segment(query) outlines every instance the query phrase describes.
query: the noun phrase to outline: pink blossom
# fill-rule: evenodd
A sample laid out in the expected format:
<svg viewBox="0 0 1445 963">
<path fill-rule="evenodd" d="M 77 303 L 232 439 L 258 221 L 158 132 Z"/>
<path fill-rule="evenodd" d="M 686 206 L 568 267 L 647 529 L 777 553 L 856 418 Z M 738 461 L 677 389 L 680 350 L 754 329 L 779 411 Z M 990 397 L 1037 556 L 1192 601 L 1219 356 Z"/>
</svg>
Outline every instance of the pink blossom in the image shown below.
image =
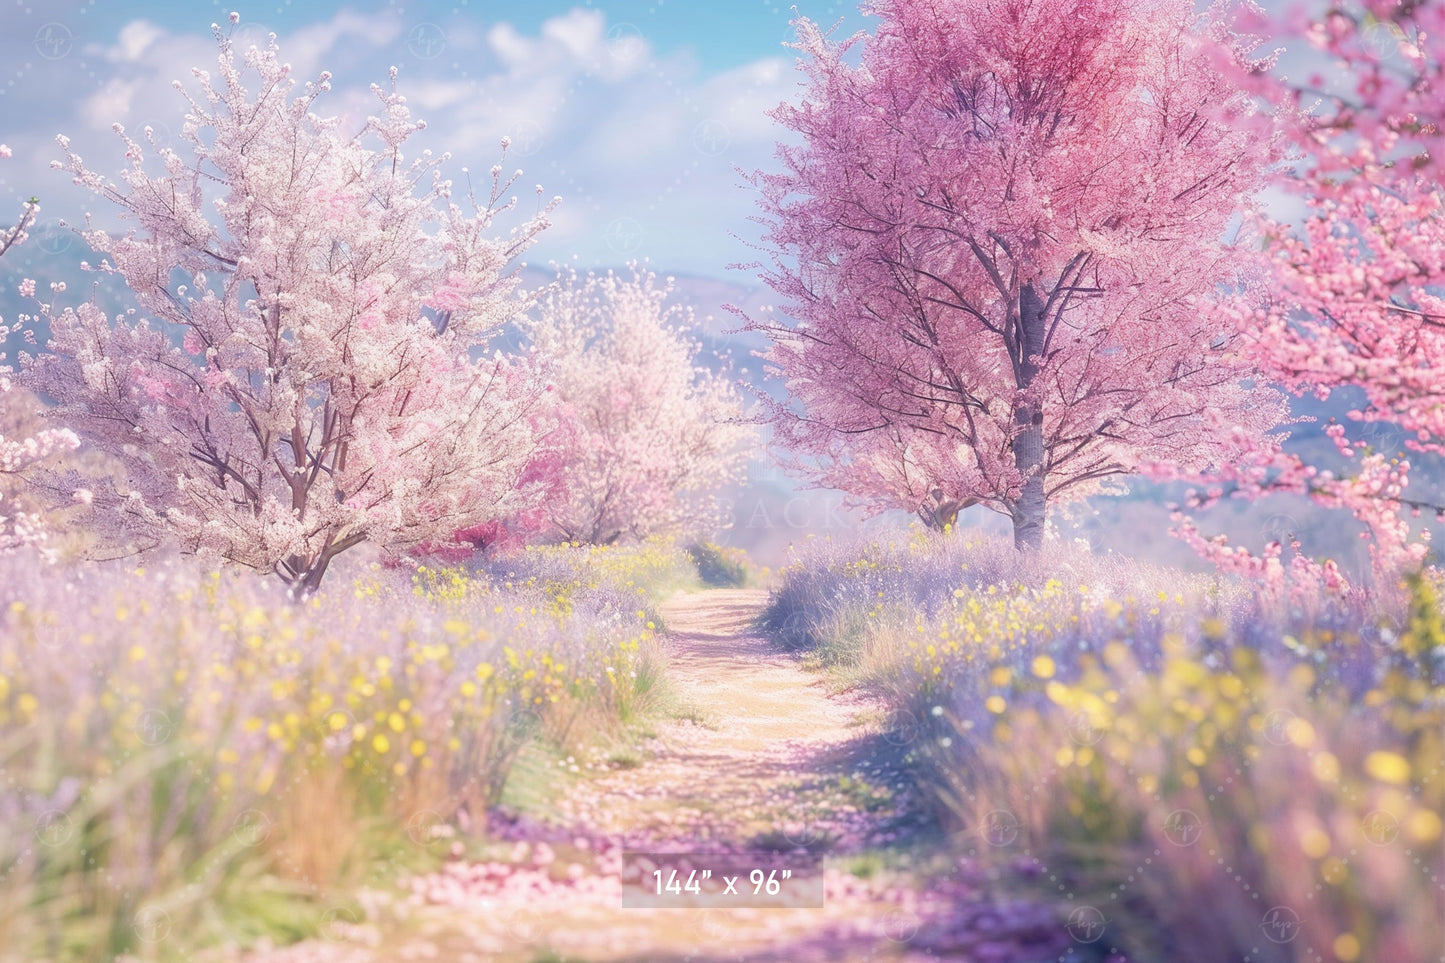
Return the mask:
<svg viewBox="0 0 1445 963">
<path fill-rule="evenodd" d="M 767 359 L 789 391 L 785 402 L 762 398 L 779 442 L 819 485 L 843 489 L 872 508 L 916 511 L 937 528 L 974 503 L 1011 517 L 1020 549 L 1040 546 L 1047 505 L 1092 494 L 1111 475 L 1132 473 L 1147 459 L 1199 469 L 1264 443 L 1284 409 L 1276 390 L 1247 379 L 1253 367 L 1234 349 L 1243 319 L 1213 305 L 1216 291 L 1258 271 L 1249 244 L 1221 244 L 1232 218 L 1249 208 L 1274 144 L 1237 121 L 1250 109 L 1241 85 L 1216 69 L 1194 3 L 992 0 L 879 0 L 869 10 L 881 20 L 873 36 L 834 43 L 817 23 L 796 20 L 807 88 L 799 105 L 785 104 L 772 113 L 797 139 L 778 148 L 783 172 L 755 174 L 772 259 L 763 274 L 794 323 L 754 321 L 774 342 Z M 1240 430 L 1219 432 L 1220 417 Z"/>
<path fill-rule="evenodd" d="M 1445 76 L 1439 39 L 1445 35 L 1445 5 L 1359 0 L 1337 4 L 1319 21 L 1304 4 L 1292 3 L 1274 16 L 1246 10 L 1239 22 L 1273 44 L 1277 39 L 1306 41 L 1331 57 L 1335 94 L 1301 89 L 1265 60 L 1248 66 L 1220 57 L 1220 67 L 1255 94 L 1272 111 L 1254 120 L 1263 137 L 1280 130 L 1307 161 L 1280 174 L 1279 184 L 1303 200 L 1307 212 L 1301 228 L 1259 220 L 1272 260 L 1272 296 L 1266 308 L 1253 308 L 1247 348 L 1265 376 L 1299 394 L 1327 398 L 1337 388 L 1361 389 L 1368 404 L 1348 415 L 1354 421 L 1395 423 L 1405 432 L 1408 449 L 1445 455 L 1445 409 L 1437 403 L 1445 388 L 1445 305 L 1438 293 L 1445 280 L 1445 223 L 1439 216 L 1445 167 Z M 1426 551 L 1399 513 L 1407 505 L 1408 461 L 1391 461 L 1396 452 L 1365 453 L 1341 423 L 1324 430 L 1342 456 L 1354 461 L 1346 477 L 1268 454 L 1226 466 L 1241 498 L 1283 491 L 1306 494 L 1323 506 L 1345 509 L 1366 524 L 1377 587 L 1394 584 L 1400 569 L 1418 566 Z M 1326 586 L 1343 584 L 1334 568 L 1317 572 Z M 1375 41 L 1390 34 L 1401 38 L 1393 50 Z"/>
<path fill-rule="evenodd" d="M 136 384 L 140 386 L 148 398 L 154 401 L 166 400 L 169 394 L 170 386 L 164 381 L 142 373 L 137 373 L 134 377 Z"/>
<path fill-rule="evenodd" d="M 435 310 L 452 312 L 461 310 L 469 303 L 471 292 L 465 278 L 453 275 L 433 292 L 429 303 Z"/>
</svg>

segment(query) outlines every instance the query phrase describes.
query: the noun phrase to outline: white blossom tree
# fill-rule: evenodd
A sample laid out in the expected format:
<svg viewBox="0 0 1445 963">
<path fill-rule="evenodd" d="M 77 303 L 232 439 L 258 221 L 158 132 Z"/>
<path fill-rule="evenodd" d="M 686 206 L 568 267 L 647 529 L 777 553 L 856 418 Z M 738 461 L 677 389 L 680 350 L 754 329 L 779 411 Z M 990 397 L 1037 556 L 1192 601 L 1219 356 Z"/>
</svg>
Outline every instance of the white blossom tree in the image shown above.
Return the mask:
<svg viewBox="0 0 1445 963">
<path fill-rule="evenodd" d="M 119 205 L 135 227 L 123 236 L 89 228 L 82 235 L 134 292 L 142 311 L 108 318 L 96 304 L 41 308 L 53 331 L 47 352 L 26 365 L 24 382 L 57 402 L 55 416 L 124 461 L 129 479 L 123 488 L 96 492 L 97 520 L 159 541 L 171 537 L 186 551 L 279 574 L 302 596 L 315 590 L 333 557 L 366 540 L 394 552 L 521 509 L 540 493 L 518 483 L 548 430 L 543 387 L 521 367 L 485 349 L 492 334 L 524 308 L 515 288 L 513 260 L 545 225 L 555 199 L 501 240 L 490 235 L 495 216 L 517 204 L 500 164 L 492 168 L 489 195 L 480 204 L 470 188 L 460 204 L 439 168 L 450 155 L 404 155 L 405 143 L 420 129 L 395 86 L 373 88 L 380 110 L 347 134 L 340 119 L 319 117 L 312 108 L 330 86 L 327 72 L 299 92 L 273 41 L 239 57 L 218 27 L 219 77 L 195 69 L 201 97 L 181 91 L 189 105 L 181 135 L 192 157 L 158 146 L 146 129 L 147 148 L 117 125 L 130 165 L 119 186 L 92 169 L 59 138 L 76 183 Z"/>
<path fill-rule="evenodd" d="M 0 349 L 0 502 L 12 495 L 23 472 L 55 454 L 78 447 L 80 439 L 69 429 L 24 430 L 30 420 L 20 405 L 13 404 L 15 393 L 4 351 Z M 4 507 L 0 517 L 0 553 L 44 541 L 44 529 L 42 516 L 13 507 Z M 32 197 L 25 203 L 19 219 L 12 227 L 0 230 L 0 258 L 25 241 L 39 211 L 38 199 Z M 7 325 L 4 318 L 0 316 L 0 347 L 11 333 L 20 329 L 22 324 Z M 26 279 L 19 285 L 23 296 L 34 295 L 34 280 Z M 7 145 L 0 143 L 0 159 L 9 159 L 13 154 Z M 6 434 L 6 429 L 22 428 L 21 437 Z"/>
<path fill-rule="evenodd" d="M 634 266 L 631 278 L 564 271 L 542 295 L 537 311 L 520 324 L 535 355 L 547 365 L 559 407 L 560 425 L 554 491 L 544 503 L 545 527 L 563 539 L 602 545 L 659 534 L 703 535 L 726 525 L 726 514 L 717 496 L 743 470 L 753 429 L 742 421 L 741 400 L 727 376 L 698 366 L 699 344 L 688 335 L 695 322 L 690 307 L 667 303 L 673 286 Z"/>
</svg>

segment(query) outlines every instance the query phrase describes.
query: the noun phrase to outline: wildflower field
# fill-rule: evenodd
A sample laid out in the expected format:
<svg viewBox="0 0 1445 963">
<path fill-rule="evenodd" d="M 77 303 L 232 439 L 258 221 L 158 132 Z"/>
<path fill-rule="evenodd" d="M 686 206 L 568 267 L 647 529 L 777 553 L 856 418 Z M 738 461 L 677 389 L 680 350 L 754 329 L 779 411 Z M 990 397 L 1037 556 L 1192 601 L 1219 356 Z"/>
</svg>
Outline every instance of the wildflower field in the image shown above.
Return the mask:
<svg viewBox="0 0 1445 963">
<path fill-rule="evenodd" d="M 764 618 L 781 640 L 827 666 L 839 686 L 877 691 L 891 708 L 890 726 L 909 750 L 915 775 L 951 833 L 959 856 L 1018 873 L 1012 885 L 1059 899 L 1080 942 L 1116 944 L 1143 960 L 1434 960 L 1445 943 L 1445 743 L 1445 632 L 1436 580 L 1416 576 L 1394 606 L 1277 598 L 1243 582 L 1057 549 L 1047 564 L 1021 560 L 1008 545 L 963 532 L 950 540 L 920 538 L 864 547 L 820 546 L 786 570 Z"/>
<path fill-rule="evenodd" d="M 0 3 L 0 807 L 0 963 L 1445 963 L 1445 76 L 1445 0 L 809 0 L 751 3 L 608 0 L 286 0 L 257 11 L 153 0 Z"/>
<path fill-rule="evenodd" d="M 49 564 L 19 552 L 0 561 L 13 588 L 0 638 L 4 960 L 387 960 L 459 953 L 503 961 L 646 959 L 729 948 L 735 959 L 941 959 L 1167 961 L 1435 960 L 1445 893 L 1445 616 L 1433 578 L 1414 576 L 1391 601 L 1270 592 L 1232 576 L 1186 573 L 1057 545 L 1030 559 L 996 538 L 967 531 L 809 545 L 761 591 L 705 588 L 727 551 L 655 540 L 633 548 L 539 546 L 451 565 L 350 563 L 319 593 L 299 603 L 275 579 L 205 569 L 188 560 Z M 825 858 L 818 910 L 620 909 L 627 852 L 772 852 L 786 859 Z M 737 628 L 696 620 L 715 595 Z"/>
<path fill-rule="evenodd" d="M 428 867 L 464 826 L 480 837 L 522 750 L 544 743 L 556 754 L 620 733 L 659 700 L 656 600 L 660 591 L 687 582 L 678 552 L 655 546 L 631 551 L 531 549 L 495 578 L 456 570 L 358 568 L 303 605 L 290 602 L 281 587 L 248 575 L 208 573 L 180 560 L 145 567 L 116 563 L 50 568 L 22 553 L 0 560 L 10 592 L 0 636 L 0 820 L 0 941 L 5 959 L 103 959 L 145 947 L 147 934 L 186 933 L 186 946 L 314 936 L 344 891 Z"/>
</svg>

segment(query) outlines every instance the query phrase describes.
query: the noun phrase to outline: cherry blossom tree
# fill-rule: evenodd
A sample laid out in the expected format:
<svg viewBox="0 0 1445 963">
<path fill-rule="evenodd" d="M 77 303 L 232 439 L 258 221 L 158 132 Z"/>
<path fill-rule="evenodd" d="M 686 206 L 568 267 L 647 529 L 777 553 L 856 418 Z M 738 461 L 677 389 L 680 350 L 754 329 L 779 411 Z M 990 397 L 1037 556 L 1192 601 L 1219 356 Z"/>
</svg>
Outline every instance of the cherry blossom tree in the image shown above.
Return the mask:
<svg viewBox="0 0 1445 963">
<path fill-rule="evenodd" d="M 673 284 L 634 266 L 631 278 L 564 271 L 541 296 L 538 310 L 521 324 L 534 354 L 546 365 L 561 413 L 558 450 L 546 456 L 557 483 L 542 505 L 547 529 L 568 541 L 605 544 L 657 534 L 706 535 L 725 525 L 727 518 L 717 496 L 744 469 L 753 428 L 743 423 L 741 402 L 728 377 L 697 365 L 699 346 L 688 334 L 695 325 L 690 307 L 668 303 Z"/>
<path fill-rule="evenodd" d="M 55 416 L 126 463 L 127 488 L 94 492 L 98 520 L 178 543 L 183 550 L 279 574 L 301 596 L 316 590 L 332 558 L 366 540 L 393 552 L 517 511 L 537 494 L 519 483 L 546 435 L 543 387 L 520 366 L 485 350 L 491 335 L 522 309 L 511 261 L 546 224 L 549 204 L 502 240 L 488 234 L 512 184 L 495 166 L 484 202 L 469 189 L 460 203 L 439 168 L 449 156 L 405 156 L 406 141 L 419 129 L 399 92 L 374 86 L 378 114 L 354 125 L 312 112 L 330 85 L 327 72 L 299 91 L 275 44 L 238 54 L 218 27 L 218 78 L 197 69 L 200 97 L 182 91 L 189 105 L 182 136 L 194 157 L 150 143 L 150 150 L 117 126 L 130 164 L 119 187 L 89 167 L 59 138 L 76 183 L 119 205 L 135 227 L 123 236 L 89 228 L 82 235 L 134 292 L 143 313 L 108 317 L 93 303 L 40 309 L 52 326 L 48 352 L 26 367 L 25 383 L 56 402 Z"/>
<path fill-rule="evenodd" d="M 778 148 L 784 172 L 755 175 L 774 264 L 764 275 L 798 324 L 755 324 L 775 340 L 769 359 L 788 387 L 789 402 L 772 408 L 779 435 L 819 481 L 886 507 L 920 510 L 937 520 L 974 501 L 1011 517 L 1020 549 L 1041 545 L 1047 503 L 1082 496 L 1151 459 L 1202 467 L 1227 462 L 1276 423 L 1281 411 L 1276 391 L 1249 378 L 1235 329 L 1206 307 L 1220 289 L 1242 283 L 1252 270 L 1249 246 L 1221 242 L 1256 188 L 1273 146 L 1216 114 L 1251 109 L 1240 89 L 1216 70 L 1208 48 L 1233 42 L 1215 18 L 1197 16 L 1189 0 L 880 0 L 865 8 L 883 21 L 862 43 L 860 66 L 848 60 L 860 37 L 833 44 L 810 20 L 797 21 L 809 88 L 802 104 L 780 106 L 772 116 L 802 141 Z"/>
<path fill-rule="evenodd" d="M 0 490 L 0 501 L 10 494 L 25 471 L 54 455 L 77 448 L 80 441 L 73 431 L 61 428 L 26 432 L 23 438 L 6 437 L 4 431 L 0 431 L 0 479 L 6 490 Z M 0 552 L 11 551 L 22 546 L 38 544 L 44 540 L 44 524 L 40 514 L 15 509 L 11 515 L 0 514 Z M 24 242 L 39 210 L 38 200 L 32 197 L 25 203 L 20 217 L 12 227 L 0 230 L 0 258 Z M 10 376 L 14 372 L 6 363 L 5 353 L 0 350 L 0 410 L 6 423 L 12 421 L 14 386 Z M 21 329 L 23 324 L 8 325 L 0 317 L 0 346 L 13 333 Z M 24 278 L 19 286 L 22 296 L 33 296 L 35 281 Z M 0 159 L 9 159 L 13 154 L 7 145 L 0 143 Z"/>
<path fill-rule="evenodd" d="M 1259 120 L 1285 132 L 1297 160 L 1277 181 L 1306 205 L 1301 224 L 1260 219 L 1274 270 L 1268 303 L 1252 307 L 1256 330 L 1249 352 L 1270 379 L 1298 394 L 1312 393 L 1323 400 L 1342 388 L 1360 389 L 1365 402 L 1349 416 L 1357 422 L 1393 421 L 1404 430 L 1408 449 L 1445 455 L 1445 221 L 1441 217 L 1445 146 L 1445 76 L 1442 72 L 1445 5 L 1414 0 L 1364 0 L 1314 8 L 1297 2 L 1269 16 L 1257 7 L 1244 11 L 1239 24 L 1263 40 L 1328 58 L 1329 69 L 1294 78 L 1282 69 L 1237 72 L 1237 65 L 1221 63 L 1271 109 Z M 1304 493 L 1323 505 L 1350 510 L 1365 525 L 1377 587 L 1423 559 L 1427 546 L 1414 539 L 1401 509 L 1428 507 L 1406 495 L 1410 462 L 1347 439 L 1344 425 L 1331 425 L 1328 432 L 1353 469 L 1340 474 L 1277 451 L 1260 452 L 1232 463 L 1212 493 L 1193 499 L 1194 508 L 1217 499 L 1219 492 L 1248 497 L 1280 492 Z M 1227 552 L 1233 566 L 1250 567 L 1258 560 L 1215 539 L 1199 542 L 1216 555 Z M 1191 521 L 1182 532 L 1190 541 L 1199 541 Z"/>
</svg>

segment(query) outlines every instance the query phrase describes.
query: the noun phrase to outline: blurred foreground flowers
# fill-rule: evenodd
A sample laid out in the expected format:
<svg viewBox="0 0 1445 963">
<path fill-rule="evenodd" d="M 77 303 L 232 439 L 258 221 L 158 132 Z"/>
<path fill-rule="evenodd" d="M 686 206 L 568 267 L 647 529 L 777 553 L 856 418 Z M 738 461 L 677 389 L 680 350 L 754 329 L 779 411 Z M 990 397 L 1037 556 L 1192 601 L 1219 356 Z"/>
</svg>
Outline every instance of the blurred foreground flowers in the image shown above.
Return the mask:
<svg viewBox="0 0 1445 963">
<path fill-rule="evenodd" d="M 562 746 L 584 734 L 618 729 L 645 708 L 657 674 L 652 592 L 675 575 L 673 549 L 651 545 L 598 557 L 564 548 L 528 550 L 509 574 L 357 567 L 302 606 L 288 603 L 282 587 L 254 576 L 201 572 L 191 563 L 49 567 L 24 554 L 0 557 L 0 581 L 7 586 L 0 631 L 0 959 L 108 960 L 121 953 L 176 953 L 181 947 L 165 933 L 185 931 L 187 946 L 294 937 L 315 931 L 325 905 L 313 899 L 372 877 L 392 885 L 410 860 L 424 862 L 456 825 L 481 833 L 521 748 L 539 737 Z"/>
</svg>

